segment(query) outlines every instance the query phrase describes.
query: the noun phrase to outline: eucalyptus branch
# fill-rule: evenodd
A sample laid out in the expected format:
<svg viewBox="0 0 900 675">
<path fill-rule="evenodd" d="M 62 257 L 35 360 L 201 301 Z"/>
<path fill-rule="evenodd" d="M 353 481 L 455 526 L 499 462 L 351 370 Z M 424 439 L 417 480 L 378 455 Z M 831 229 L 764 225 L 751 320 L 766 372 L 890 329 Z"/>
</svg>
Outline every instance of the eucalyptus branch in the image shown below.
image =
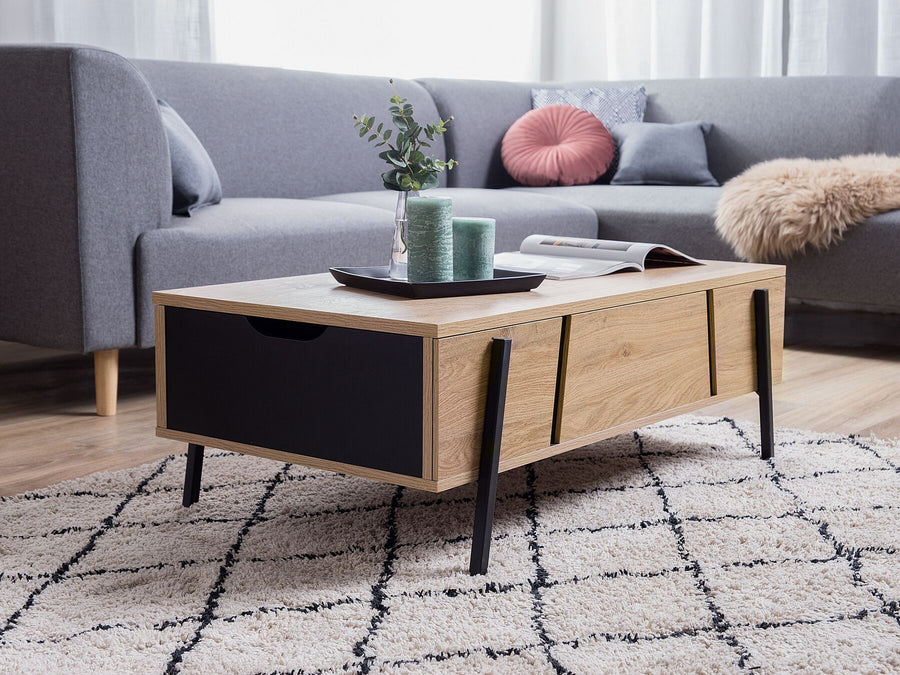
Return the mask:
<svg viewBox="0 0 900 675">
<path fill-rule="evenodd" d="M 434 137 L 443 135 L 447 130 L 446 125 L 453 120 L 452 116 L 445 120 L 439 118 L 436 122 L 422 126 L 415 121 L 413 107 L 406 98 L 401 98 L 392 80 L 389 81 L 395 93 L 390 99 L 391 105 L 388 110 L 397 133 L 392 144 L 393 129 L 384 129 L 384 122 L 378 123 L 373 115 L 353 115 L 354 127 L 359 127 L 360 139 L 368 135 L 367 142 L 377 141 L 375 147 L 388 147 L 378 155 L 389 165 L 390 169 L 381 175 L 386 188 L 399 191 L 418 191 L 438 186 L 437 175 L 445 169 L 451 170 L 459 164 L 455 159 L 443 160 L 423 154 L 422 149 L 430 146 Z M 427 141 L 421 138 L 423 130 Z"/>
<path fill-rule="evenodd" d="M 353 119 L 358 122 L 366 129 L 366 133 L 375 133 L 378 138 L 391 149 L 396 151 L 398 149 L 386 139 L 385 139 L 383 134 L 375 129 L 374 124 L 374 118 L 368 118 L 365 116 L 361 117 L 357 115 L 353 115 Z M 367 119 L 368 123 L 362 123 L 361 119 Z"/>
</svg>

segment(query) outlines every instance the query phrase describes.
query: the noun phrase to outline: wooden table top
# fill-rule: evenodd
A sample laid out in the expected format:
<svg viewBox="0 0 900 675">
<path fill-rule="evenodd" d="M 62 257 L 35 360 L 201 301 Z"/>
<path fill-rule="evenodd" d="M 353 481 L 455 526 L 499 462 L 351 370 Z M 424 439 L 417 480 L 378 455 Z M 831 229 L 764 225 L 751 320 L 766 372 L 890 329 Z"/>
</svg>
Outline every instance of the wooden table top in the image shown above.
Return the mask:
<svg viewBox="0 0 900 675">
<path fill-rule="evenodd" d="M 546 280 L 536 289 L 528 292 L 432 299 L 409 299 L 350 288 L 337 283 L 329 273 L 153 292 L 153 304 L 354 328 L 437 338 L 544 319 L 784 276 L 785 266 L 708 260 L 705 265 L 656 268 L 641 272 L 623 272 L 601 277 L 560 281 Z"/>
</svg>

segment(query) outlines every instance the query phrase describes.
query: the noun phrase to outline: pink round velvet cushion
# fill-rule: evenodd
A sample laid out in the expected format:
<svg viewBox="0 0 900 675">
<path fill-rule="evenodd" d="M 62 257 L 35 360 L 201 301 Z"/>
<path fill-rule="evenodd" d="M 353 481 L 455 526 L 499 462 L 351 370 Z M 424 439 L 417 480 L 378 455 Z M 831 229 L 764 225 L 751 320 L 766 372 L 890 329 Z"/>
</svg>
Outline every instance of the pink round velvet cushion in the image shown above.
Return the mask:
<svg viewBox="0 0 900 675">
<path fill-rule="evenodd" d="M 612 161 L 615 149 L 614 140 L 604 124 L 591 113 L 569 105 L 552 105 L 529 111 L 512 124 L 504 136 L 501 146 L 501 159 L 508 173 L 520 184 L 531 186 L 590 184 L 604 174 Z"/>
</svg>

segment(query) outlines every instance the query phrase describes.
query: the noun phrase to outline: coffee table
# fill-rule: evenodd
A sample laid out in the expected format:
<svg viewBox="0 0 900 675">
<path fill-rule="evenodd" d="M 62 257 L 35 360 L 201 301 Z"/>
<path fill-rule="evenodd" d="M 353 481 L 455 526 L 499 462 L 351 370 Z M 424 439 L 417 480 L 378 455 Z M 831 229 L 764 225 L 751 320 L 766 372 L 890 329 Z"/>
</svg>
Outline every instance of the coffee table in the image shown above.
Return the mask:
<svg viewBox="0 0 900 675">
<path fill-rule="evenodd" d="M 753 391 L 760 395 L 761 457 L 774 454 L 772 384 L 781 378 L 785 270 L 783 266 L 712 261 L 702 266 L 672 267 L 579 280 L 549 281 L 529 293 L 412 300 L 343 287 L 326 274 L 236 283 L 155 293 L 158 436 L 189 443 L 183 505 L 198 501 L 204 447 L 213 447 L 365 477 L 435 493 L 478 480 L 470 573 L 479 575 L 487 570 L 498 473 L 549 457 L 670 417 Z"/>
</svg>

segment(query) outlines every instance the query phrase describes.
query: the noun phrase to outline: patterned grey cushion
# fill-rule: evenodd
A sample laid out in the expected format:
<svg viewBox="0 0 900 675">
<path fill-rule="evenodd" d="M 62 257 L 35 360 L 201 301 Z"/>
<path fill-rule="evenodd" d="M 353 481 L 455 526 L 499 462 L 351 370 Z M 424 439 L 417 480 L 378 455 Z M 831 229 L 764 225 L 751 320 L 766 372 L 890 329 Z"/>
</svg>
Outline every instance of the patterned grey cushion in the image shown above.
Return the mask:
<svg viewBox="0 0 900 675">
<path fill-rule="evenodd" d="M 615 185 L 676 185 L 719 186 L 718 182 L 709 171 L 705 138 L 712 126 L 706 122 L 695 121 L 676 124 L 646 123 L 632 123 L 620 125 L 612 131 L 620 152 L 619 165 L 611 183 Z"/>
<path fill-rule="evenodd" d="M 572 89 L 532 89 L 532 107 L 537 108 L 553 105 L 569 105 L 589 111 L 593 114 L 610 130 L 619 124 L 633 122 L 642 122 L 646 108 L 647 98 L 644 86 L 634 88 L 594 88 Z"/>
</svg>

